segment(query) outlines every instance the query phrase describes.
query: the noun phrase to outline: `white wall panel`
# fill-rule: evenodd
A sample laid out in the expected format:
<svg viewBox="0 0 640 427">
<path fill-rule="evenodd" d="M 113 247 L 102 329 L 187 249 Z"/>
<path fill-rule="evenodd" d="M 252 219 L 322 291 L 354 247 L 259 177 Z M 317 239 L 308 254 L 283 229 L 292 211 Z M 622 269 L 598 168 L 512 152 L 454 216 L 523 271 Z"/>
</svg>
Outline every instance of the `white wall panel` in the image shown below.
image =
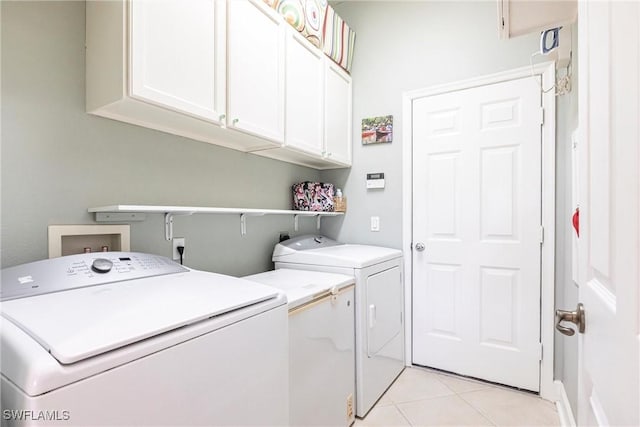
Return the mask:
<svg viewBox="0 0 640 427">
<path fill-rule="evenodd" d="M 517 202 L 518 198 L 516 193 L 518 188 L 518 147 L 506 147 L 502 148 L 485 149 L 481 151 L 481 219 L 482 229 L 481 234 L 483 239 L 518 240 L 518 209 Z"/>
<path fill-rule="evenodd" d="M 431 208 L 428 212 L 427 222 L 429 231 L 430 238 L 456 238 L 458 229 L 456 223 L 459 217 L 458 213 L 460 208 L 458 206 L 459 194 L 457 190 L 457 185 L 459 180 L 458 173 L 458 154 L 454 153 L 446 154 L 434 154 L 429 156 L 428 165 L 428 186 L 427 191 L 428 203 Z"/>
<path fill-rule="evenodd" d="M 510 126 L 518 126 L 520 123 L 520 104 L 519 99 L 511 99 L 498 102 L 489 103 L 482 106 L 481 120 L 482 122 L 482 130 Z"/>
<path fill-rule="evenodd" d="M 517 348 L 517 332 L 518 328 L 516 315 L 519 281 L 519 270 L 501 269 L 485 267 L 481 269 L 480 316 L 479 322 L 480 334 L 480 342 L 487 344 L 495 344 L 505 347 Z"/>
<path fill-rule="evenodd" d="M 456 317 L 460 312 L 460 302 L 457 297 L 460 284 L 460 274 L 459 270 L 460 266 L 454 265 L 445 265 L 431 264 L 428 266 L 427 279 L 428 285 L 427 296 L 428 300 L 426 305 L 429 309 L 428 319 L 430 319 L 428 330 L 433 334 L 449 338 L 457 338 L 458 334 L 456 321 Z"/>
</svg>

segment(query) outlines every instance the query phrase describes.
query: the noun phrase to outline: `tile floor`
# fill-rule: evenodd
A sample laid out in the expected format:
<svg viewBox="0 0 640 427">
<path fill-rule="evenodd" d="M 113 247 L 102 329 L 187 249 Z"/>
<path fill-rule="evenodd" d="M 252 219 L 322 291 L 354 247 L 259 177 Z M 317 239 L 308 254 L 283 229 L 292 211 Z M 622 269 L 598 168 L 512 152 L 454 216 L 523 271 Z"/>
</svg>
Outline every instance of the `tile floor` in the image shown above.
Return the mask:
<svg viewBox="0 0 640 427">
<path fill-rule="evenodd" d="M 406 369 L 363 420 L 357 419 L 354 427 L 383 426 L 551 426 L 560 426 L 555 404 L 539 398 L 532 394 L 426 369 L 414 367 Z"/>
</svg>

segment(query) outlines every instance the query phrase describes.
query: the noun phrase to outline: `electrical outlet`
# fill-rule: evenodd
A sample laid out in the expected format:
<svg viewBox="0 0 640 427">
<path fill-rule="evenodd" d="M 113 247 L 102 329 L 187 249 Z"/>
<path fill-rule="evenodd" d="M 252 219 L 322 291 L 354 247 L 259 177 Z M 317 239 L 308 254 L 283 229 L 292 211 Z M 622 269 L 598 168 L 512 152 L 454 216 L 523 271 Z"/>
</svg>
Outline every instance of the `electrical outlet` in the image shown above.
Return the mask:
<svg viewBox="0 0 640 427">
<path fill-rule="evenodd" d="M 279 235 L 279 242 L 282 242 L 286 240 L 290 239 L 290 237 L 289 233 L 285 231 L 286 232 L 280 232 Z"/>
<path fill-rule="evenodd" d="M 186 251 L 185 240 L 185 238 L 173 238 L 172 242 L 173 246 L 173 260 L 178 261 L 180 260 L 180 255 L 177 249 L 178 246 L 182 246 L 185 247 L 185 251 L 183 253 L 183 259 L 184 261 Z"/>
</svg>

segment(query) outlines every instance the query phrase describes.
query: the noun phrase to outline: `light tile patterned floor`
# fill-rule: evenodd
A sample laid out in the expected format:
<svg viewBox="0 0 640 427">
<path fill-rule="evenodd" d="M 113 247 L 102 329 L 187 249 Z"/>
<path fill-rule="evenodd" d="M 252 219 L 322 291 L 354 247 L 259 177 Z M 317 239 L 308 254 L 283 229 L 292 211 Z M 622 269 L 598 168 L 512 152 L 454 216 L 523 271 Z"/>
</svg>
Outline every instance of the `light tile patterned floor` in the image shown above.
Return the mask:
<svg viewBox="0 0 640 427">
<path fill-rule="evenodd" d="M 532 394 L 421 368 L 407 368 L 363 420 L 356 419 L 355 427 L 383 426 L 527 426 L 559 426 L 560 424 L 555 405 Z"/>
</svg>

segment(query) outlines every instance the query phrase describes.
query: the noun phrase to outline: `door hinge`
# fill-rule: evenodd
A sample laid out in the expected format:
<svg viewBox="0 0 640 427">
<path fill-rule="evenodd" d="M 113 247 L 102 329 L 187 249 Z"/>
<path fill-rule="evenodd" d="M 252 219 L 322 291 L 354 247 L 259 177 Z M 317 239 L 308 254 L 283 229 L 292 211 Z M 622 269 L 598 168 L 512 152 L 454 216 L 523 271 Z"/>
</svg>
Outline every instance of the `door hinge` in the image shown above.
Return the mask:
<svg viewBox="0 0 640 427">
<path fill-rule="evenodd" d="M 543 359 L 543 344 L 541 343 L 539 343 L 539 361 L 542 361 Z"/>
<path fill-rule="evenodd" d="M 544 226 L 540 226 L 539 234 L 539 238 L 540 244 L 543 244 L 544 242 Z"/>
<path fill-rule="evenodd" d="M 539 116 L 540 125 L 544 125 L 544 108 L 540 108 L 539 112 L 540 118 Z"/>
</svg>

